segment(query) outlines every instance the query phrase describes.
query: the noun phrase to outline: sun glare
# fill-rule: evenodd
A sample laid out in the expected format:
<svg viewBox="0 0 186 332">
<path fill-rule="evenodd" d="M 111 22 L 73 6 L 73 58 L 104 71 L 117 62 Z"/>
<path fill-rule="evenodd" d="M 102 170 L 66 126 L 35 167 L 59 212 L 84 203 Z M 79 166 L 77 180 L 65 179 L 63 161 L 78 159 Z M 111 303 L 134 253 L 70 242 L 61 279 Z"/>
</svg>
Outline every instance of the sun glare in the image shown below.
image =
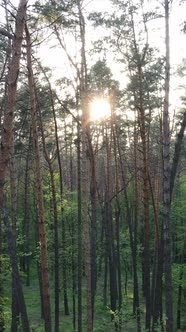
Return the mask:
<svg viewBox="0 0 186 332">
<path fill-rule="evenodd" d="M 99 121 L 109 117 L 111 113 L 111 110 L 109 102 L 105 99 L 101 98 L 96 98 L 91 102 L 90 107 L 90 117 L 91 121 Z"/>
</svg>

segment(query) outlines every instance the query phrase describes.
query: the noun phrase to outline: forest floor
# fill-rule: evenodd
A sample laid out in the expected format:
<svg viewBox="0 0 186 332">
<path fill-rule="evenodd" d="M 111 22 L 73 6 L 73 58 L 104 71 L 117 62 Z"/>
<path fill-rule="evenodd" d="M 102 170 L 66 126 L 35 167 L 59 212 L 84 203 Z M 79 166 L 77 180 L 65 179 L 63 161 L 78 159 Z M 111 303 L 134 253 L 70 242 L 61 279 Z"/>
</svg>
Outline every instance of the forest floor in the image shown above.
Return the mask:
<svg viewBox="0 0 186 332">
<path fill-rule="evenodd" d="M 40 296 L 38 283 L 36 278 L 34 278 L 31 283 L 31 287 L 23 286 L 28 315 L 30 323 L 31 332 L 44 332 L 44 326 L 43 321 L 41 318 L 41 313 Z M 114 322 L 111 322 L 111 315 L 109 307 L 105 306 L 103 303 L 102 289 L 102 285 L 99 285 L 96 298 L 95 307 L 94 328 L 94 332 L 114 332 L 115 330 Z M 132 315 L 132 292 L 128 291 L 123 297 L 122 324 L 122 332 L 136 332 L 136 321 Z M 59 332 L 74 332 L 72 324 L 73 320 L 72 311 L 72 291 L 69 287 L 68 293 L 69 301 L 70 316 L 64 316 L 63 305 L 63 295 L 61 291 L 60 308 L 60 325 Z M 11 316 L 11 280 L 8 276 L 5 281 L 4 293 L 5 305 L 5 313 L 6 327 L 5 331 L 8 332 L 10 331 Z M 83 316 L 82 318 L 83 326 L 83 332 L 86 332 L 86 291 L 84 287 L 82 293 Z M 54 286 L 51 282 L 51 299 L 52 319 L 52 323 L 54 327 Z M 145 320 L 144 313 L 145 315 L 144 306 L 145 308 L 144 301 L 141 307 L 142 316 L 140 321 L 144 322 Z M 179 332 L 182 332 L 186 331 L 186 321 L 184 321 L 184 325 L 185 329 L 180 330 Z M 25 284 L 25 279 L 23 276 L 23 284 Z M 77 296 L 76 298 L 76 311 L 77 309 Z M 129 282 L 129 289 L 131 288 L 130 281 Z M 21 326 L 18 332 L 22 331 Z M 76 326 L 77 324 L 77 318 L 76 319 Z M 77 316 L 77 310 L 75 315 Z M 116 315 L 116 321 L 118 318 Z M 176 329 L 175 332 L 178 332 Z"/>
</svg>

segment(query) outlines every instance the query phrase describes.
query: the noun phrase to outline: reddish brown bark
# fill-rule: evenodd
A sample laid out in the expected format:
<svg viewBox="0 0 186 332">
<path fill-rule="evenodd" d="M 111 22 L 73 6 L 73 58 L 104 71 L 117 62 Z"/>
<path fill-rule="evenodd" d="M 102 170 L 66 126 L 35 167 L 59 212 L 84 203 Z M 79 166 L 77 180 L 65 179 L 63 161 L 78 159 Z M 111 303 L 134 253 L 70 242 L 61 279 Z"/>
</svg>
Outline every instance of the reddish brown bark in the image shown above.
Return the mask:
<svg viewBox="0 0 186 332">
<path fill-rule="evenodd" d="M 0 150 L 0 205 L 2 206 L 4 188 L 8 162 L 9 162 L 9 152 L 11 143 L 12 131 L 13 118 L 16 99 L 17 81 L 19 75 L 19 71 L 21 54 L 21 50 L 23 34 L 26 13 L 26 9 L 27 1 L 25 0 L 20 0 L 16 18 L 16 23 L 14 36 L 12 48 L 12 57 L 9 63 L 9 67 L 7 79 L 7 94 L 6 107 L 4 115 L 3 124 L 2 136 Z"/>
<path fill-rule="evenodd" d="M 14 282 L 13 281 L 14 295 L 16 296 L 18 305 L 21 312 L 23 329 L 25 331 L 29 331 L 29 324 L 22 289 L 18 268 L 16 253 L 16 249 L 15 240 L 10 228 L 8 215 L 6 209 L 4 202 L 4 194 L 5 184 L 7 173 L 7 169 L 10 157 L 10 149 L 12 138 L 12 131 L 14 111 L 16 100 L 17 82 L 19 74 L 20 60 L 24 26 L 26 14 L 26 10 L 27 0 L 20 0 L 17 12 L 15 26 L 15 31 L 14 36 L 10 36 L 10 34 L 3 34 L 14 40 L 13 41 L 12 48 L 12 57 L 8 60 L 8 72 L 5 89 L 6 99 L 3 122 L 3 126 L 1 135 L 0 154 L 0 210 L 1 208 L 5 226 L 8 245 L 11 261 L 12 267 L 12 271 Z"/>
<path fill-rule="evenodd" d="M 27 58 L 28 78 L 30 97 L 31 114 L 32 122 L 33 147 L 34 160 L 35 164 L 35 178 L 36 192 L 38 212 L 39 235 L 40 243 L 41 268 L 42 282 L 43 307 L 44 312 L 45 330 L 47 332 L 52 332 L 51 320 L 50 301 L 49 284 L 48 265 L 47 246 L 45 225 L 44 206 L 44 201 L 42 187 L 41 163 L 40 160 L 40 152 L 38 138 L 37 114 L 36 105 L 36 101 L 34 87 L 33 71 L 32 67 L 31 54 L 31 41 L 29 31 L 27 25 L 25 25 L 26 38 L 27 46 Z"/>
</svg>

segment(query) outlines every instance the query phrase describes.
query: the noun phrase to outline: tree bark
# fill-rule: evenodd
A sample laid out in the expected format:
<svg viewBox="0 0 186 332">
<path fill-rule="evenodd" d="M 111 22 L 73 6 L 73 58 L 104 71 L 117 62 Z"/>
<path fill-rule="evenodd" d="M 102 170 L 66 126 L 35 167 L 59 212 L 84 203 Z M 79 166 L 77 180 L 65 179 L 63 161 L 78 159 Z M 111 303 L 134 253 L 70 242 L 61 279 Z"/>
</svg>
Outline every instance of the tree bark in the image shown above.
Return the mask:
<svg viewBox="0 0 186 332">
<path fill-rule="evenodd" d="M 78 269 L 77 273 L 78 293 L 78 332 L 82 332 L 82 203 L 81 182 L 81 154 L 80 133 L 80 125 L 78 120 L 77 127 L 77 185 L 78 205 Z"/>
<path fill-rule="evenodd" d="M 174 185 L 176 175 L 178 164 L 180 157 L 180 155 L 184 133 L 186 125 L 186 110 L 183 114 L 183 118 L 180 129 L 177 135 L 177 138 L 175 144 L 173 160 L 171 168 L 170 179 L 170 199 L 172 199 L 172 197 Z"/>
<path fill-rule="evenodd" d="M 165 296 L 166 318 L 166 332 L 173 332 L 173 322 L 172 283 L 171 258 L 171 245 L 170 222 L 169 216 L 170 212 L 170 139 L 169 116 L 169 96 L 170 74 L 170 58 L 169 25 L 169 0 L 165 0 L 164 4 L 165 10 L 165 44 L 166 48 L 165 79 L 165 95 L 164 99 L 163 120 L 163 131 L 162 135 L 163 139 L 163 230 L 164 252 L 164 262 L 165 284 Z"/>
<path fill-rule="evenodd" d="M 15 288 L 16 298 L 17 298 L 19 310 L 21 314 L 22 328 L 24 332 L 29 332 L 30 330 L 28 318 L 26 308 L 21 281 L 19 274 L 17 258 L 16 251 L 16 246 L 15 239 L 12 232 L 9 221 L 8 216 L 7 207 L 6 209 L 5 201 L 3 201 L 2 209 L 1 209 L 5 227 L 5 231 L 7 239 L 8 247 L 11 263 L 14 282 Z"/>
<path fill-rule="evenodd" d="M 18 270 L 16 252 L 14 244 L 10 242 L 15 240 L 14 239 L 10 229 L 10 227 L 6 208 L 4 205 L 4 193 L 7 169 L 10 157 L 9 153 L 12 139 L 12 131 L 14 111 L 16 99 L 17 83 L 19 72 L 21 53 L 24 26 L 26 14 L 26 10 L 27 0 L 20 0 L 17 12 L 15 26 L 15 32 L 13 37 L 9 33 L 5 35 L 13 39 L 12 50 L 12 56 L 9 61 L 9 65 L 6 86 L 6 102 L 3 121 L 3 127 L 0 148 L 0 207 L 6 227 L 6 231 L 7 239 L 11 261 L 13 274 L 13 278 L 17 284 L 16 289 L 20 289 L 20 295 L 16 290 L 16 297 L 19 298 L 19 308 L 22 312 L 22 322 L 24 331 L 29 331 L 29 325 L 24 300 L 21 283 Z"/>
<path fill-rule="evenodd" d="M 15 245 L 16 247 L 16 240 L 17 234 L 16 230 L 17 224 L 17 201 L 16 180 L 16 173 L 15 158 L 14 153 L 15 155 L 14 143 L 12 138 L 11 150 L 10 167 L 10 172 L 11 202 L 11 209 L 12 229 L 12 236 L 14 237 Z M 12 273 L 12 312 L 11 331 L 17 332 L 16 331 L 18 330 L 19 316 L 20 311 L 19 306 L 19 302 L 17 296 L 16 289 L 17 285 L 16 284 L 16 279 L 14 275 L 14 273 Z"/>
<path fill-rule="evenodd" d="M 44 154 L 49 168 L 50 178 L 51 190 L 50 188 L 52 195 L 52 201 L 53 219 L 54 239 L 54 261 L 55 281 L 54 285 L 55 301 L 55 332 L 59 332 L 59 251 L 58 230 L 58 220 L 57 203 L 56 192 L 54 175 L 54 171 L 52 163 L 52 160 L 49 155 L 46 147 L 46 143 L 43 126 L 42 120 L 42 116 L 39 108 L 40 121 L 40 125 L 43 144 Z"/>
<path fill-rule="evenodd" d="M 17 12 L 16 19 L 16 23 L 14 36 L 12 48 L 12 57 L 9 63 L 9 68 L 7 78 L 7 94 L 6 107 L 3 122 L 3 127 L 1 143 L 0 152 L 0 207 L 3 203 L 3 195 L 5 183 L 7 168 L 9 160 L 9 152 L 11 144 L 13 119 L 15 104 L 16 100 L 17 80 L 19 75 L 19 71 L 21 54 L 21 50 L 23 35 L 24 26 L 26 14 L 26 10 L 27 0 L 20 0 L 19 6 Z"/>
<path fill-rule="evenodd" d="M 122 160 L 121 150 L 120 145 L 118 140 L 118 149 L 119 159 L 121 166 L 122 179 L 124 191 L 124 196 L 126 207 L 126 215 L 127 223 L 129 228 L 130 244 L 132 256 L 133 272 L 133 289 L 135 302 L 134 307 L 134 311 L 136 315 L 137 327 L 137 331 L 139 332 L 141 331 L 140 314 L 139 293 L 138 281 L 137 266 L 137 257 L 136 244 L 134 244 L 134 239 L 132 227 L 132 220 L 127 191 L 126 181 L 125 166 Z M 118 136 L 117 134 L 117 140 L 118 138 L 119 134 Z M 137 192 L 137 190 L 135 194 L 136 196 Z M 136 238 L 136 233 L 135 235 L 135 240 Z M 134 216 L 137 217 L 137 216 L 138 215 Z M 126 282 L 127 284 L 127 279 Z"/>
<path fill-rule="evenodd" d="M 28 76 L 28 80 L 30 95 L 31 114 L 32 122 L 33 147 L 35 167 L 35 180 L 37 201 L 38 211 L 39 235 L 40 243 L 41 267 L 42 283 L 43 307 L 44 311 L 45 331 L 50 332 L 52 331 L 51 316 L 50 303 L 49 280 L 48 265 L 47 246 L 45 225 L 44 212 L 44 201 L 42 187 L 41 165 L 40 158 L 40 152 L 38 138 L 37 116 L 36 103 L 33 74 L 31 55 L 31 41 L 29 31 L 27 25 L 25 25 L 26 38 L 27 46 L 27 60 Z"/>
<path fill-rule="evenodd" d="M 59 170 L 60 182 L 60 195 L 61 215 L 62 235 L 62 247 L 63 251 L 62 260 L 62 265 L 63 283 L 63 287 L 64 305 L 65 315 L 69 315 L 68 295 L 67 288 L 67 279 L 66 270 L 67 272 L 66 265 L 66 236 L 65 213 L 63 205 L 64 194 L 63 181 L 62 163 L 61 160 L 60 149 L 58 133 L 58 129 L 56 113 L 55 109 L 54 98 L 51 85 L 49 80 L 42 66 L 38 62 L 40 69 L 41 69 L 48 84 L 49 90 L 52 109 L 53 118 L 54 122 L 55 137 L 56 147 L 58 166 Z"/>
<path fill-rule="evenodd" d="M 80 0 L 77 1 L 77 6 L 79 18 L 79 23 L 81 43 L 81 60 L 80 89 L 80 93 L 82 113 L 82 123 L 81 121 L 82 129 L 82 136 L 81 134 L 82 142 L 82 178 L 81 176 L 82 182 L 81 188 L 82 190 L 82 209 L 84 225 L 85 256 L 85 266 L 87 301 L 87 332 L 93 332 L 92 307 L 92 293 L 91 270 L 91 244 L 90 240 L 89 219 L 88 213 L 89 191 L 89 169 L 90 167 L 88 157 L 90 153 L 89 150 L 89 142 L 88 140 L 90 136 L 88 102 L 88 91 L 87 68 L 86 60 L 85 39 L 85 21 L 82 10 L 82 4 Z"/>
</svg>

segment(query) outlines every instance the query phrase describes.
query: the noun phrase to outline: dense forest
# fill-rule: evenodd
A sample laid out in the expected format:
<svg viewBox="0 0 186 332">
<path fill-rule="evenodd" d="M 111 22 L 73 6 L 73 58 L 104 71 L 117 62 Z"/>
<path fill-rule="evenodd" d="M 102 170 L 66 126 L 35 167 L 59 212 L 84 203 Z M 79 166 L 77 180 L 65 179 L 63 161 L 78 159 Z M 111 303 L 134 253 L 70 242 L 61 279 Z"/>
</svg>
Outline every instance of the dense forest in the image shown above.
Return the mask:
<svg viewBox="0 0 186 332">
<path fill-rule="evenodd" d="M 186 331 L 186 141 L 184 134 L 186 123 L 186 86 L 184 80 L 186 73 L 186 62 L 182 53 L 182 59 L 176 69 L 172 62 L 171 17 L 178 6 L 184 11 L 184 1 L 108 0 L 21 0 L 17 1 L 1 0 L 0 15 L 0 184 L 0 331 L 111 332 L 117 331 L 134 332 Z M 178 36 L 185 37 L 186 25 L 183 15 L 180 19 Z M 175 83 L 180 88 L 176 91 L 179 102 L 174 108 L 172 87 Z"/>
</svg>

